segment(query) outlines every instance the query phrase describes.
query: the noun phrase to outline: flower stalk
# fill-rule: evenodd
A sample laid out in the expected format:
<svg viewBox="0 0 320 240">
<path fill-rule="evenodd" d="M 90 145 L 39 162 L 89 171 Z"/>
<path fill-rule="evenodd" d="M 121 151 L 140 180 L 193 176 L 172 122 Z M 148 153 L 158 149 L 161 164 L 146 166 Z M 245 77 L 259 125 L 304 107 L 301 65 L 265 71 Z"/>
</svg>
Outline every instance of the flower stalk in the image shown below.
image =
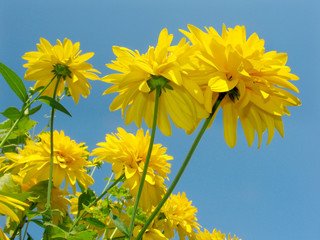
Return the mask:
<svg viewBox="0 0 320 240">
<path fill-rule="evenodd" d="M 161 201 L 151 215 L 147 220 L 145 224 L 140 231 L 136 239 L 137 240 L 143 239 L 142 238 L 142 236 L 147 229 L 148 227 L 159 212 L 164 204 L 171 194 L 179 181 L 187 166 L 197 146 L 201 139 L 211 120 L 219 106 L 221 102 L 227 93 L 220 93 L 218 98 L 215 103 L 212 109 L 212 113 L 210 115 L 205 121 L 202 127 L 192 145 L 186 157 L 175 178 Z"/>
<path fill-rule="evenodd" d="M 159 100 L 161 92 L 161 87 L 159 84 L 156 88 L 155 102 L 154 109 L 154 115 L 153 120 L 152 131 L 148 150 L 144 168 L 141 178 L 141 179 L 138 191 L 134 205 L 133 211 L 129 227 L 129 238 L 130 240 L 132 235 L 134 224 L 135 218 L 139 202 L 142 192 L 144 183 L 146 176 L 149 163 L 151 156 L 154 141 L 156 129 Z"/>
</svg>

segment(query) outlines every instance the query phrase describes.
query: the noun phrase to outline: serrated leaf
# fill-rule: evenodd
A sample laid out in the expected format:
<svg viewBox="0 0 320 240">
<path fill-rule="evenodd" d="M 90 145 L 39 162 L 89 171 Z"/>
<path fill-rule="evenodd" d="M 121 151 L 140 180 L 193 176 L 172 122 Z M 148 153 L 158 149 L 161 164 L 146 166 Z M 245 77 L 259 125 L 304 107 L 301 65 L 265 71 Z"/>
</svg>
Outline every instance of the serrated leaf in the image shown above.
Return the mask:
<svg viewBox="0 0 320 240">
<path fill-rule="evenodd" d="M 83 220 L 91 224 L 92 225 L 93 225 L 100 228 L 105 228 L 106 226 L 104 223 L 97 219 L 92 217 L 86 217 L 88 218 L 83 218 Z"/>
<path fill-rule="evenodd" d="M 43 105 L 40 105 L 36 107 L 29 110 L 28 113 L 29 116 L 34 114 L 40 110 L 42 106 Z"/>
<path fill-rule="evenodd" d="M 38 98 L 38 100 L 58 110 L 70 116 L 71 117 L 72 117 L 71 115 L 65 107 L 58 102 L 52 98 L 47 96 L 42 96 Z"/>
<path fill-rule="evenodd" d="M 5 117 L 14 121 L 18 119 L 20 116 L 20 111 L 15 107 L 9 107 L 3 112 L 0 113 Z"/>
<path fill-rule="evenodd" d="M 112 213 L 112 212 L 111 210 L 109 215 L 111 219 L 115 224 L 118 229 L 124 234 L 125 234 L 126 237 L 129 237 L 129 231 L 127 227 L 117 216 Z"/>
<path fill-rule="evenodd" d="M 19 98 L 20 98 L 22 102 L 26 102 L 28 98 L 27 92 L 24 84 L 20 77 L 13 71 L 5 65 L 4 64 L 0 62 L 0 72 L 10 87 Z"/>
</svg>

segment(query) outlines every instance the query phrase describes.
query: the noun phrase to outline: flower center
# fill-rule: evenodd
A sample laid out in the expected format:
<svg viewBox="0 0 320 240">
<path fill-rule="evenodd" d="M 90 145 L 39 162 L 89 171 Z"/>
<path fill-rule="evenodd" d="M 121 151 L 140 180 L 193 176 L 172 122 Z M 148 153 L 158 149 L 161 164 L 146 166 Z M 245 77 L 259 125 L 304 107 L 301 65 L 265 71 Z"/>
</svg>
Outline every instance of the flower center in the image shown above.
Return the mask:
<svg viewBox="0 0 320 240">
<path fill-rule="evenodd" d="M 150 89 L 150 93 L 155 90 L 155 89 L 160 88 L 160 95 L 162 88 L 166 93 L 166 88 L 172 90 L 174 89 L 169 85 L 168 84 L 170 81 L 162 76 L 158 76 L 152 75 L 151 79 L 148 80 L 147 83 Z"/>
<path fill-rule="evenodd" d="M 61 77 L 65 80 L 67 77 L 72 78 L 71 75 L 71 71 L 70 71 L 68 66 L 63 65 L 59 63 L 58 63 L 54 65 L 53 66 L 54 69 L 51 71 L 58 77 L 56 78 L 61 79 Z"/>
<path fill-rule="evenodd" d="M 57 163 L 57 165 L 58 163 L 60 167 L 65 168 L 67 167 L 70 162 L 70 159 L 62 153 L 60 152 L 55 152 L 55 156 Z"/>
<path fill-rule="evenodd" d="M 228 94 L 228 95 L 230 99 L 231 99 L 234 103 L 236 98 L 238 101 L 240 97 L 240 93 L 237 87 L 235 87 L 226 93 Z M 232 78 L 232 77 L 233 76 L 229 77 Z"/>
</svg>

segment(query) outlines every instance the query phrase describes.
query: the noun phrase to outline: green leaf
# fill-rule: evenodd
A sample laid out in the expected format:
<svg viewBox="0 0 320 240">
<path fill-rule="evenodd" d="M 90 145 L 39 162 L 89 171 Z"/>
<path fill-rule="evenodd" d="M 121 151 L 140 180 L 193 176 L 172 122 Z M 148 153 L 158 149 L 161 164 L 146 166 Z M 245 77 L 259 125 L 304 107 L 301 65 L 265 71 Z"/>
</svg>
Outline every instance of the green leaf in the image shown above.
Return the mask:
<svg viewBox="0 0 320 240">
<path fill-rule="evenodd" d="M 22 118 L 17 125 L 17 130 L 14 131 L 18 132 L 20 135 L 24 135 L 27 132 L 37 124 L 37 122 L 30 119 L 28 119 L 30 118 L 26 116 Z"/>
<path fill-rule="evenodd" d="M 10 87 L 14 92 L 21 100 L 22 102 L 26 102 L 28 98 L 27 92 L 24 84 L 20 77 L 14 72 L 9 68 L 2 63 L 0 61 L 0 72 Z"/>
<path fill-rule="evenodd" d="M 56 225 L 46 222 L 45 221 L 44 226 L 48 227 L 47 226 L 53 227 L 52 228 L 52 232 L 51 239 L 55 239 L 60 238 L 67 239 L 68 233 Z"/>
<path fill-rule="evenodd" d="M 87 231 L 78 232 L 74 234 L 70 235 L 69 234 L 68 240 L 95 240 L 97 236 L 97 233 L 91 230 L 85 230 Z"/>
<path fill-rule="evenodd" d="M 38 98 L 38 100 L 58 110 L 70 116 L 71 117 L 72 117 L 70 113 L 69 113 L 65 107 L 58 102 L 52 98 L 47 96 L 42 96 Z"/>
<path fill-rule="evenodd" d="M 9 107 L 3 112 L 0 113 L 5 117 L 14 121 L 18 119 L 20 116 L 20 111 L 15 107 Z"/>
<path fill-rule="evenodd" d="M 115 224 L 118 229 L 124 234 L 125 234 L 126 237 L 129 237 L 129 231 L 127 227 L 117 216 L 112 213 L 112 212 L 111 210 L 109 215 L 111 219 Z"/>
<path fill-rule="evenodd" d="M 87 206 L 96 199 L 96 197 L 93 191 L 89 188 L 86 190 L 88 191 L 83 193 L 79 196 L 78 201 L 78 216 L 83 209 L 84 209 L 83 205 L 86 206 Z"/>
<path fill-rule="evenodd" d="M 91 224 L 92 225 L 93 225 L 100 228 L 105 228 L 106 226 L 104 223 L 97 219 L 92 217 L 86 217 L 88 218 L 83 218 L 83 220 Z"/>
<path fill-rule="evenodd" d="M 27 115 L 29 116 L 34 114 L 40 110 L 42 106 L 43 105 L 40 105 L 36 107 L 29 110 L 28 111 Z"/>
<path fill-rule="evenodd" d="M 35 218 L 33 217 L 41 216 L 42 214 L 42 212 L 34 211 L 28 210 L 30 209 L 25 209 L 25 213 L 27 217 L 29 220 Z"/>
</svg>

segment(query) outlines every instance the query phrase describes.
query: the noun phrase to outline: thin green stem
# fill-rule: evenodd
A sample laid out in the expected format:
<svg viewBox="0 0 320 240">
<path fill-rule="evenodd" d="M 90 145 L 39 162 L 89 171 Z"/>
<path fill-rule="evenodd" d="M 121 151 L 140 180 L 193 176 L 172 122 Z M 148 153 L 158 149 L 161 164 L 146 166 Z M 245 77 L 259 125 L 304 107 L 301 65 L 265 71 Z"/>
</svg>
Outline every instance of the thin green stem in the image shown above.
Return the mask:
<svg viewBox="0 0 320 240">
<path fill-rule="evenodd" d="M 53 129 L 54 117 L 55 109 L 53 106 L 51 110 L 50 127 L 50 166 L 49 177 L 47 193 L 47 199 L 46 208 L 43 215 L 44 219 L 44 221 L 51 223 L 52 223 L 51 199 L 52 182 L 53 170 L 54 147 L 53 133 Z M 45 230 L 45 240 L 49 240 L 51 238 L 51 234 L 52 228 L 49 224 Z M 55 100 L 57 90 L 61 76 L 57 76 L 57 82 L 54 89 L 53 96 L 52 98 Z"/>
<path fill-rule="evenodd" d="M 1 148 L 11 134 L 14 129 L 22 118 L 23 118 L 25 114 L 25 110 L 29 108 L 40 96 L 43 92 L 53 81 L 56 76 L 55 74 L 54 76 L 46 86 L 42 89 L 41 90 L 37 96 L 30 102 L 32 96 L 31 95 L 25 104 L 20 112 L 20 116 L 19 117 L 14 123 L 6 135 L 3 139 L 0 144 L 0 148 Z"/>
<path fill-rule="evenodd" d="M 146 176 L 149 163 L 151 156 L 154 141 L 156 128 L 158 110 L 159 100 L 161 92 L 161 88 L 157 86 L 156 91 L 155 101 L 154 110 L 154 115 L 153 120 L 152 131 L 148 150 L 144 168 L 141 178 L 141 179 L 137 195 L 136 197 L 132 215 L 129 227 L 129 238 L 130 240 L 132 235 L 134 224 L 135 218 L 139 202 L 142 192 Z"/>
<path fill-rule="evenodd" d="M 27 221 L 27 223 L 25 231 L 23 236 L 23 240 L 24 240 L 27 233 L 27 232 L 29 225 L 30 221 Z"/>
<path fill-rule="evenodd" d="M 104 196 L 108 193 L 111 188 L 112 188 L 117 184 L 124 178 L 124 174 L 122 175 L 113 183 L 97 198 L 89 205 L 88 206 L 87 208 L 91 208 L 94 205 Z M 85 209 L 84 208 L 83 213 L 82 211 L 74 222 L 72 226 L 69 231 L 70 232 L 72 231 L 77 224 L 82 218 L 85 213 L 86 213 Z"/>
<path fill-rule="evenodd" d="M 47 201 L 46 208 L 51 210 L 51 197 L 52 183 L 53 167 L 54 149 L 53 129 L 55 108 L 53 106 L 51 110 L 50 130 L 50 152 L 51 150 L 50 159 L 50 167 L 49 178 L 47 196 Z M 57 90 L 59 83 L 60 79 L 59 76 L 54 90 L 53 97 L 54 101 L 55 99 Z M 50 214 L 51 216 L 51 213 Z"/>
<path fill-rule="evenodd" d="M 205 121 L 202 127 L 192 145 L 179 171 L 176 176 L 171 185 L 157 207 L 153 212 L 149 218 L 147 220 L 145 224 L 139 233 L 136 239 L 137 240 L 143 239 L 142 238 L 142 236 L 147 229 L 148 227 L 159 212 L 162 207 L 173 191 L 179 181 L 189 162 L 199 142 L 208 126 L 218 107 L 226 94 L 227 93 L 220 93 L 218 98 L 213 107 L 212 112 L 210 115 Z"/>
</svg>

